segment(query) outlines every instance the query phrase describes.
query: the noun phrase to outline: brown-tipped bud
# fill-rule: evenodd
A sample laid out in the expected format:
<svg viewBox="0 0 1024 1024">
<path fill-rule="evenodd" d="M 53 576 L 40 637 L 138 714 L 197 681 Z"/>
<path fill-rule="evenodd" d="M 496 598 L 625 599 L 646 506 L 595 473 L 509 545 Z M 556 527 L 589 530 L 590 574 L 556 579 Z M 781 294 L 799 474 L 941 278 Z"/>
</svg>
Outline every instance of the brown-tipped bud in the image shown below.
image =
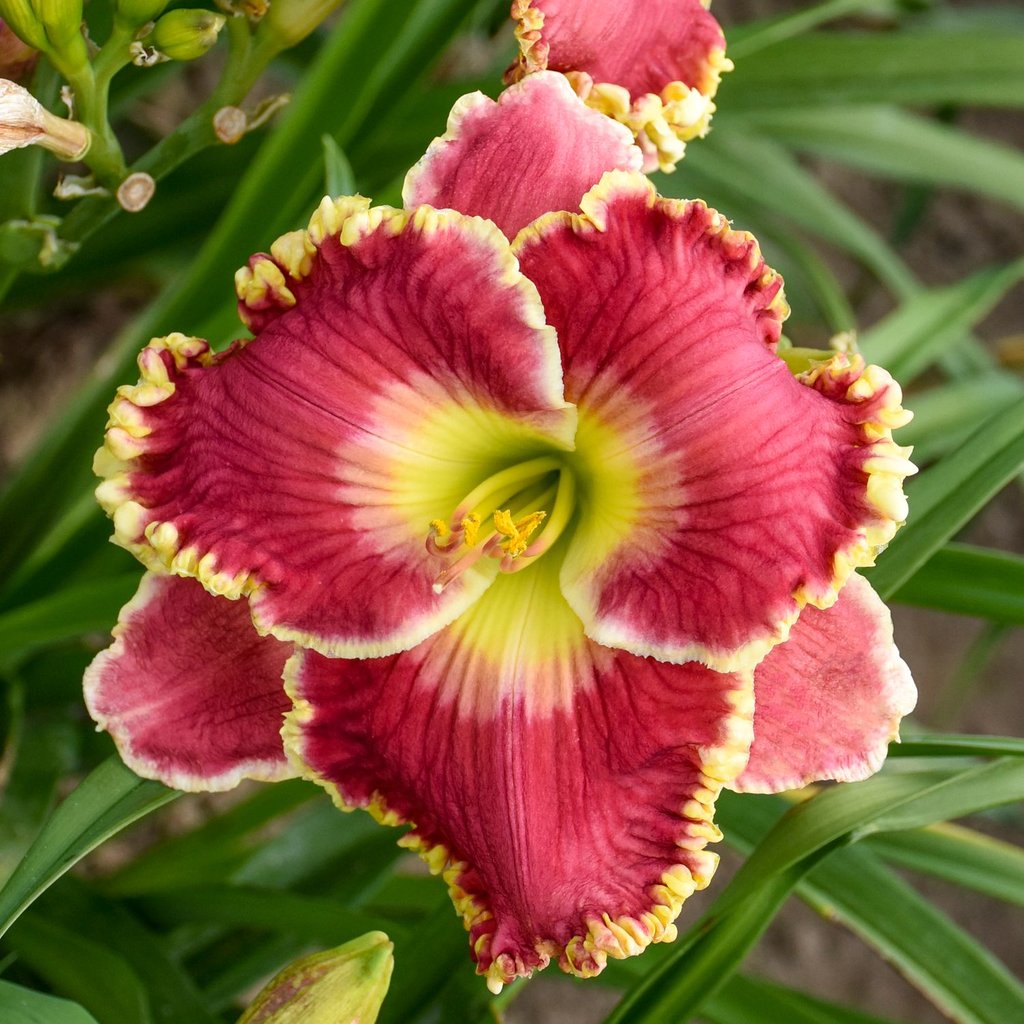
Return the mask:
<svg viewBox="0 0 1024 1024">
<path fill-rule="evenodd" d="M 388 989 L 393 966 L 393 945 L 382 932 L 370 932 L 336 949 L 308 956 L 294 962 L 272 980 L 260 993 L 237 1024 L 339 1024 L 343 1022 L 374 1024 Z"/>
<path fill-rule="evenodd" d="M 182 61 L 193 60 L 203 55 L 216 43 L 218 35 L 225 23 L 225 16 L 201 9 L 176 9 L 160 17 L 147 41 L 161 53 L 174 60 Z"/>
<path fill-rule="evenodd" d="M 16 82 L 26 79 L 34 68 L 40 53 L 21 39 L 6 22 L 0 19 L 0 78 Z"/>
<path fill-rule="evenodd" d="M 63 160 L 74 161 L 85 155 L 91 142 L 91 135 L 85 126 L 75 121 L 61 118 L 50 113 L 23 87 L 5 79 L 0 79 L 0 154 L 31 145 L 41 145 Z"/>
<path fill-rule="evenodd" d="M 330 14 L 340 5 L 341 0 L 273 0 L 268 11 L 260 23 L 257 35 L 273 41 L 275 50 L 283 50 L 294 46 L 312 32 Z"/>
</svg>

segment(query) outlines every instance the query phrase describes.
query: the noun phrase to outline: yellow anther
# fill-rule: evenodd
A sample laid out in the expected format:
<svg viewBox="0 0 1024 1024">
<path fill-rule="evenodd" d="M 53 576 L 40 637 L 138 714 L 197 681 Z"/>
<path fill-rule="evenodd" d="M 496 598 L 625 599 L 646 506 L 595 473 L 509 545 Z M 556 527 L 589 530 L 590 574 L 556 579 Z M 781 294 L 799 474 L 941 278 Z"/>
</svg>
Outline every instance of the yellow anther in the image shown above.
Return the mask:
<svg viewBox="0 0 1024 1024">
<path fill-rule="evenodd" d="M 441 519 L 433 519 L 430 523 L 430 528 L 435 538 L 442 541 L 447 539 L 451 533 L 450 527 L 447 522 Z"/>
<path fill-rule="evenodd" d="M 496 530 L 507 539 L 500 544 L 503 551 L 512 558 L 516 558 L 526 550 L 530 537 L 546 517 L 547 513 L 543 511 L 532 512 L 515 522 L 512 517 L 511 510 L 494 510 L 493 519 Z"/>
<path fill-rule="evenodd" d="M 481 522 L 479 515 L 475 513 L 471 513 L 461 519 L 461 525 L 464 532 L 465 543 L 468 547 L 472 547 L 477 543 Z"/>
</svg>

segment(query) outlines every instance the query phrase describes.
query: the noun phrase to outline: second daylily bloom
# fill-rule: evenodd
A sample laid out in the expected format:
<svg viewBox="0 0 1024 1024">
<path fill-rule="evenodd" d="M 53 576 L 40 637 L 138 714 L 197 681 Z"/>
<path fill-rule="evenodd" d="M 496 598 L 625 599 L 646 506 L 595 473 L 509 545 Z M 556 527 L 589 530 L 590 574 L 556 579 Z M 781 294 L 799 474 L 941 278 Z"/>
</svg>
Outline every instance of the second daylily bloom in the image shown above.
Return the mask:
<svg viewBox="0 0 1024 1024">
<path fill-rule="evenodd" d="M 708 10 L 709 0 L 513 0 L 511 11 L 520 47 L 520 57 L 505 75 L 509 83 L 542 69 L 564 73 L 587 104 L 627 126 L 632 131 L 645 155 L 645 170 L 672 170 L 684 154 L 686 141 L 706 134 L 715 106 L 713 102 L 722 74 L 734 66 L 725 56 L 725 39 L 720 26 Z"/>
<path fill-rule="evenodd" d="M 858 779 L 875 770 L 914 694 L 882 604 L 853 569 L 869 563 L 906 515 L 900 481 L 912 468 L 889 432 L 908 418 L 887 373 L 839 351 L 794 374 L 775 351 L 787 305 L 755 242 L 702 203 L 662 200 L 635 167 L 638 156 L 614 124 L 585 128 L 591 115 L 554 75 L 532 75 L 500 102 L 468 99 L 406 184 L 407 211 L 372 207 L 360 197 L 323 201 L 305 230 L 286 234 L 237 274 L 241 315 L 256 337 L 219 354 L 182 334 L 154 340 L 140 355 L 141 382 L 120 389 L 97 467 L 117 540 L 152 569 L 85 683 L 90 709 L 136 771 L 186 789 L 224 789 L 247 777 L 275 779 L 297 770 L 326 787 L 341 807 L 364 807 L 385 823 L 414 825 L 403 841 L 445 877 L 479 966 L 493 988 L 554 960 L 582 977 L 673 935 L 681 902 L 714 872 L 712 806 L 722 786 L 769 791 L 821 778 Z M 612 167 L 574 213 L 535 216 L 545 188 L 575 207 L 591 176 Z M 523 108 L 547 111 L 562 135 L 536 142 Z M 498 166 L 517 168 L 514 189 L 494 177 Z M 435 206 L 458 206 L 493 222 Z"/>
</svg>

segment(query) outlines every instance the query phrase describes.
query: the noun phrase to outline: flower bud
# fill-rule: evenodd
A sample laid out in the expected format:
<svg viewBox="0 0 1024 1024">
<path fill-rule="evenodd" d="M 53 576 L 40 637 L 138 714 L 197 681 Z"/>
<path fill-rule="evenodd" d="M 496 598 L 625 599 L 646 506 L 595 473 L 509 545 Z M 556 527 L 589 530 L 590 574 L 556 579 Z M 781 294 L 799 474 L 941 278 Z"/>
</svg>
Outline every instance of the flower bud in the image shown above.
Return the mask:
<svg viewBox="0 0 1024 1024">
<path fill-rule="evenodd" d="M 393 966 L 393 945 L 382 932 L 370 932 L 335 949 L 305 957 L 292 963 L 262 990 L 237 1024 L 374 1024 L 387 991 Z"/>
<path fill-rule="evenodd" d="M 260 23 L 258 35 L 276 40 L 275 49 L 279 51 L 293 47 L 312 32 L 331 13 L 340 5 L 341 0 L 273 0 L 268 11 Z"/>
<path fill-rule="evenodd" d="M 91 142 L 91 135 L 85 126 L 75 121 L 61 118 L 50 113 L 24 88 L 8 80 L 0 79 L 0 154 L 35 144 L 50 150 L 63 160 L 74 161 L 84 156 Z"/>
<path fill-rule="evenodd" d="M 35 49 L 43 49 L 46 44 L 46 35 L 42 25 L 33 8 L 32 4 L 25 0 L 0 0 L 0 15 L 10 30 L 29 46 Z"/>
<path fill-rule="evenodd" d="M 83 0 L 32 0 L 37 14 L 45 30 L 47 38 L 52 47 L 60 51 L 64 51 L 75 45 L 82 39 L 81 28 L 83 17 Z"/>
<path fill-rule="evenodd" d="M 123 24 L 133 27 L 142 26 L 156 19 L 164 10 L 168 4 L 169 0 L 117 0 L 116 7 L 116 16 Z"/>
<path fill-rule="evenodd" d="M 34 68 L 39 56 L 38 51 L 23 41 L 4 21 L 0 18 L 0 78 L 16 82 L 27 78 Z"/>
<path fill-rule="evenodd" d="M 201 9 L 175 9 L 160 17 L 147 41 L 161 53 L 174 60 L 183 61 L 196 59 L 204 54 L 216 43 L 218 35 L 225 23 L 225 16 Z"/>
</svg>

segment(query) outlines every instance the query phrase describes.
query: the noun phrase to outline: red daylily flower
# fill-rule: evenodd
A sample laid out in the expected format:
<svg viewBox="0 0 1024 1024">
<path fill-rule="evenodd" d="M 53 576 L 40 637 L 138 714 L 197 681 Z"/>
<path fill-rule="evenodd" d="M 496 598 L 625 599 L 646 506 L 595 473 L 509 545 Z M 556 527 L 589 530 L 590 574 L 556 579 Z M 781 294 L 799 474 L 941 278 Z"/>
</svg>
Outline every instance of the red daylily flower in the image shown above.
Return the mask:
<svg viewBox="0 0 1024 1024">
<path fill-rule="evenodd" d="M 854 571 L 890 539 L 906 513 L 900 481 L 912 468 L 890 432 L 907 419 L 890 376 L 840 352 L 795 375 L 775 351 L 787 305 L 755 242 L 702 203 L 661 199 L 635 168 L 640 157 L 611 122 L 587 129 L 594 116 L 553 74 L 530 76 L 497 103 L 468 97 L 406 183 L 407 211 L 373 208 L 360 197 L 323 201 L 306 230 L 284 236 L 237 274 L 241 314 L 255 337 L 214 355 L 203 341 L 178 335 L 152 341 L 140 356 L 140 384 L 120 389 L 97 465 L 116 540 L 152 569 L 85 681 L 88 706 L 136 772 L 188 789 L 226 788 L 244 777 L 281 778 L 290 762 L 347 808 L 364 807 L 385 823 L 414 825 L 402 841 L 445 876 L 479 968 L 494 989 L 555 959 L 563 969 L 584 977 L 673 934 L 681 902 L 714 872 L 712 806 L 721 787 L 774 790 L 817 778 L 857 779 L 875 770 L 914 694 L 883 605 Z M 536 215 L 545 189 L 582 212 Z"/>
</svg>

